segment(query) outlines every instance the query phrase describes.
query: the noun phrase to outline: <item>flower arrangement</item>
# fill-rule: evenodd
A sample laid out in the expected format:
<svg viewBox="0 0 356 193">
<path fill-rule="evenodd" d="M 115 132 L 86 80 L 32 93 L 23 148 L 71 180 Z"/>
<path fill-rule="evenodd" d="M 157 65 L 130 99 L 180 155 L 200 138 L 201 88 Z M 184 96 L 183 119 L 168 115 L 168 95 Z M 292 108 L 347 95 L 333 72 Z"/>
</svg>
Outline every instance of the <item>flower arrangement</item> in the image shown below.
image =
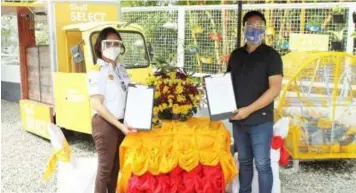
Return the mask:
<svg viewBox="0 0 356 193">
<path fill-rule="evenodd" d="M 196 113 L 202 99 L 203 95 L 203 91 L 199 87 L 199 80 L 193 78 L 191 74 L 186 73 L 184 70 L 174 67 L 169 63 L 165 61 L 161 60 L 157 60 L 159 62 L 157 71 L 152 75 L 148 77 L 147 82 L 148 85 L 155 86 L 156 90 L 155 90 L 154 115 L 154 123 L 159 123 L 159 120 L 165 119 L 168 120 L 176 120 L 185 121 L 195 113 Z"/>
</svg>

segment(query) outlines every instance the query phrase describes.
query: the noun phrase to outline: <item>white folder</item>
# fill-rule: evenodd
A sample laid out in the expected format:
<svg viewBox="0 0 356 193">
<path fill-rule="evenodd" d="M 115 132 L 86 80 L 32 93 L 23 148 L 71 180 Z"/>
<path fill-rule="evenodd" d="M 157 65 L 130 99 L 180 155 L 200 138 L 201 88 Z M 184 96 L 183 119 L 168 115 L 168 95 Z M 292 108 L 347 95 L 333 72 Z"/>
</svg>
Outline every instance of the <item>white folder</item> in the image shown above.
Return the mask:
<svg viewBox="0 0 356 193">
<path fill-rule="evenodd" d="M 127 94 L 125 112 L 124 118 L 125 124 L 126 124 L 134 129 L 141 130 L 150 130 L 152 126 L 152 121 L 154 102 L 154 98 L 155 88 L 152 86 L 148 86 L 132 84 L 128 84 Z"/>
<path fill-rule="evenodd" d="M 229 119 L 233 115 L 233 111 L 237 108 L 235 97 L 232 80 L 230 73 L 221 73 L 223 74 L 210 75 L 204 77 L 205 83 L 205 88 L 207 97 L 209 113 L 210 115 L 210 119 L 215 121 L 220 120 Z"/>
</svg>

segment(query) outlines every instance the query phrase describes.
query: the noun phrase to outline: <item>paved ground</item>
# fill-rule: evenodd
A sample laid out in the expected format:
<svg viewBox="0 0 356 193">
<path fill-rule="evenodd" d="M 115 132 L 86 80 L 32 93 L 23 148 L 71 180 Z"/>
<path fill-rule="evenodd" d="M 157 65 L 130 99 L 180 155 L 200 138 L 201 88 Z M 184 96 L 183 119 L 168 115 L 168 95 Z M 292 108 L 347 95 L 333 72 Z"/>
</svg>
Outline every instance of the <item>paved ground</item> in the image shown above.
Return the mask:
<svg viewBox="0 0 356 193">
<path fill-rule="evenodd" d="M 1 102 L 1 110 L 2 114 L 1 121 L 1 179 L 1 192 L 6 193 L 54 193 L 56 180 L 54 175 L 50 181 L 46 182 L 41 179 L 42 173 L 44 170 L 51 151 L 50 142 L 22 130 L 20 123 L 19 107 L 17 103 L 8 102 L 3 100 Z M 356 192 L 356 160 L 341 160 L 339 161 L 315 162 L 309 162 L 301 163 L 301 170 L 297 173 L 290 168 L 281 169 L 282 193 L 352 193 Z M 94 156 L 95 152 L 93 142 L 90 136 L 81 134 L 76 135 L 67 136 L 70 145 L 77 156 L 82 156 L 89 157 Z"/>
</svg>

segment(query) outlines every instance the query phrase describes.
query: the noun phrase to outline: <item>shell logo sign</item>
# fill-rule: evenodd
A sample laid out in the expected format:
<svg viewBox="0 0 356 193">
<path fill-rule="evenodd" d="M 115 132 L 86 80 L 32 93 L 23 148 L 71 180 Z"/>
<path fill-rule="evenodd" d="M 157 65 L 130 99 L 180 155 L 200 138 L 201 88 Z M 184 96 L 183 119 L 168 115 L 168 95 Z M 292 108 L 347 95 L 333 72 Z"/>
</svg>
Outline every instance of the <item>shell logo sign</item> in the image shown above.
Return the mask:
<svg viewBox="0 0 356 193">
<path fill-rule="evenodd" d="M 70 19 L 72 22 L 76 22 L 97 21 L 105 21 L 105 18 L 107 14 L 106 12 L 98 12 L 94 10 L 90 10 L 88 6 L 88 4 L 69 4 L 70 9 Z"/>
<path fill-rule="evenodd" d="M 67 62 L 66 60 L 67 56 L 67 50 L 65 42 L 67 41 L 65 33 L 66 32 L 62 30 L 64 26 L 72 24 L 91 22 L 114 21 L 118 21 L 119 13 L 119 4 L 109 4 L 87 3 L 62 3 L 58 2 L 54 4 L 55 19 L 54 17 L 56 35 L 55 40 L 56 38 L 57 65 L 60 66 L 65 66 Z M 59 67 L 62 71 L 69 71 L 69 69 L 62 69 Z"/>
</svg>

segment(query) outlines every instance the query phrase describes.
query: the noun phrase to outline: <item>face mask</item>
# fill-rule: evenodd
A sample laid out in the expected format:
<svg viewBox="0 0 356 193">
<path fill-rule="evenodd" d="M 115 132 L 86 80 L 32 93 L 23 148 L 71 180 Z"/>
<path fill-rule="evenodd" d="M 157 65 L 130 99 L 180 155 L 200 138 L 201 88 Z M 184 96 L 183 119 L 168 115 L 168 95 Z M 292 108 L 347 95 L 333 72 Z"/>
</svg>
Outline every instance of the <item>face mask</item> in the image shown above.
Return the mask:
<svg viewBox="0 0 356 193">
<path fill-rule="evenodd" d="M 111 60 L 115 61 L 121 52 L 121 48 L 119 47 L 111 47 L 109 48 L 108 48 L 104 50 L 103 49 L 102 55 L 107 58 Z"/>
<path fill-rule="evenodd" d="M 245 42 L 253 44 L 261 44 L 264 37 L 264 30 L 260 29 L 247 29 L 244 34 L 244 36 Z"/>
</svg>

